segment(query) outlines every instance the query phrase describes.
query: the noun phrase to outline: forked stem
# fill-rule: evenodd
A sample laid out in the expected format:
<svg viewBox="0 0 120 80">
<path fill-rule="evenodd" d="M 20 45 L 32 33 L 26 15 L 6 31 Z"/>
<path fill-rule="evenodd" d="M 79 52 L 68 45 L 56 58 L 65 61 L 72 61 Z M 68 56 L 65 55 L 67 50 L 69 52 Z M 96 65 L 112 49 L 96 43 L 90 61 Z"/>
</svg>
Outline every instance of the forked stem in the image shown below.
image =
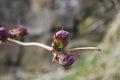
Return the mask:
<svg viewBox="0 0 120 80">
<path fill-rule="evenodd" d="M 11 42 L 12 42 L 19 45 L 24 46 L 34 46 L 38 47 L 43 48 L 49 51 L 52 51 L 52 47 L 46 45 L 41 43 L 33 42 L 23 42 L 9 38 L 8 37 L 8 41 Z"/>
<path fill-rule="evenodd" d="M 77 48 L 73 48 L 65 51 L 66 52 L 70 52 L 80 50 L 94 50 L 101 51 L 101 49 L 96 47 L 81 47 Z"/>
<path fill-rule="evenodd" d="M 24 46 L 34 46 L 46 49 L 46 50 L 51 51 L 53 50 L 53 48 L 44 44 L 35 42 L 23 42 L 9 38 L 8 37 L 8 41 L 11 42 L 12 42 L 19 45 Z M 80 50 L 94 50 L 101 51 L 101 49 L 96 47 L 80 47 L 78 48 L 74 48 L 67 50 L 63 51 L 66 52 L 70 52 Z"/>
</svg>

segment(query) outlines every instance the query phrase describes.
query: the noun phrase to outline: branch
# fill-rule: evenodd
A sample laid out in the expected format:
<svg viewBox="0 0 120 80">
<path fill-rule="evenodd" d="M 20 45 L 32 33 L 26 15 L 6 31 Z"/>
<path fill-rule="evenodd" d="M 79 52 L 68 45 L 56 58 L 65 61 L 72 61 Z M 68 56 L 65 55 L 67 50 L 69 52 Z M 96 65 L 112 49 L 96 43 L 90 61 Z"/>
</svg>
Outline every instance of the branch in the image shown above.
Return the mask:
<svg viewBox="0 0 120 80">
<path fill-rule="evenodd" d="M 25 46 L 34 46 L 38 47 L 43 48 L 49 51 L 52 51 L 52 47 L 46 45 L 41 43 L 33 42 L 23 42 L 16 40 L 8 38 L 8 41 L 11 42 L 12 42 L 18 45 Z"/>
<path fill-rule="evenodd" d="M 51 51 L 53 50 L 53 48 L 44 44 L 35 42 L 23 42 L 16 40 L 8 38 L 8 41 L 11 42 L 12 42 L 18 45 L 25 46 L 34 46 L 46 49 L 46 50 Z M 78 48 L 74 48 L 64 51 L 65 52 L 70 52 L 80 50 L 94 50 L 101 51 L 101 49 L 96 47 L 82 47 Z"/>
<path fill-rule="evenodd" d="M 64 51 L 66 52 L 70 52 L 78 50 L 94 50 L 101 51 L 101 49 L 96 47 L 83 47 L 79 48 L 74 48 Z"/>
</svg>

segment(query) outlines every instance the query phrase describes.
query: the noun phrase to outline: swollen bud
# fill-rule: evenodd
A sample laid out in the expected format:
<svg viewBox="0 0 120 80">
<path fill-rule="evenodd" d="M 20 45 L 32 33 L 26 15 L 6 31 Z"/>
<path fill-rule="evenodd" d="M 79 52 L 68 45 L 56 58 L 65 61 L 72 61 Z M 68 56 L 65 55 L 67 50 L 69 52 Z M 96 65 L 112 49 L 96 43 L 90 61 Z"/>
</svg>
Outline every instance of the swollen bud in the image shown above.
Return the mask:
<svg viewBox="0 0 120 80">
<path fill-rule="evenodd" d="M 75 61 L 77 55 L 69 54 L 68 54 L 64 52 L 59 54 L 58 55 L 59 62 L 62 66 L 67 67 L 71 66 Z"/>
<path fill-rule="evenodd" d="M 6 41 L 8 37 L 8 32 L 6 28 L 4 27 L 0 27 L 0 43 L 5 42 L 6 42 Z"/>
<path fill-rule="evenodd" d="M 69 42 L 70 38 L 70 33 L 69 32 L 62 29 L 58 31 L 53 35 L 53 40 L 52 47 L 55 49 L 60 49 L 66 47 Z"/>
<path fill-rule="evenodd" d="M 18 39 L 22 37 L 23 37 L 28 34 L 27 31 L 27 29 L 22 25 L 18 24 L 16 25 L 15 25 L 13 29 L 9 30 L 9 37 L 13 39 Z"/>
</svg>

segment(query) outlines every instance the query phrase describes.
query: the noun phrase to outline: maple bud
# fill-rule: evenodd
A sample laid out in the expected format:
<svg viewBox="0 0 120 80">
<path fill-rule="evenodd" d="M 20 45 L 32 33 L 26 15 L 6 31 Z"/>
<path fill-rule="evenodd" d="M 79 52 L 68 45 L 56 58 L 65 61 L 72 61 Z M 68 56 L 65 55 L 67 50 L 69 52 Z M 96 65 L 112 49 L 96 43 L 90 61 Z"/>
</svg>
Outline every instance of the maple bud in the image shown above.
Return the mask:
<svg viewBox="0 0 120 80">
<path fill-rule="evenodd" d="M 52 44 L 53 48 L 58 49 L 66 47 L 69 42 L 70 38 L 70 33 L 69 32 L 62 29 L 58 31 L 54 34 L 53 39 L 53 43 Z"/>
<path fill-rule="evenodd" d="M 65 67 L 69 67 L 70 66 L 75 62 L 76 58 L 77 55 L 72 54 L 68 54 L 64 52 L 62 54 L 62 52 L 58 54 L 59 63 L 63 66 Z"/>
<path fill-rule="evenodd" d="M 26 34 L 27 36 L 27 29 L 22 25 L 19 24 L 15 25 L 13 29 L 9 30 L 9 37 L 13 39 L 18 39 L 25 36 Z"/>
<path fill-rule="evenodd" d="M 8 37 L 8 32 L 6 28 L 2 26 L 1 28 L 0 26 L 0 42 L 6 42 L 6 41 Z"/>
</svg>

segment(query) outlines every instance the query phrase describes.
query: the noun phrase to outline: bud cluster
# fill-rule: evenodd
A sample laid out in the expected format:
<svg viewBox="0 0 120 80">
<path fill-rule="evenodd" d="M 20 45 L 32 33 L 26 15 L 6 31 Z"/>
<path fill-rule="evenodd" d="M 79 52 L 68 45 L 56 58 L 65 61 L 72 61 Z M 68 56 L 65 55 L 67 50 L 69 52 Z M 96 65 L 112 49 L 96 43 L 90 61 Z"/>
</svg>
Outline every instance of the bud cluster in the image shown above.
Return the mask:
<svg viewBox="0 0 120 80">
<path fill-rule="evenodd" d="M 6 42 L 8 38 L 17 39 L 19 39 L 25 36 L 26 34 L 27 36 L 27 30 L 23 25 L 17 24 L 12 28 L 13 29 L 8 30 L 3 26 L 0 27 L 0 41 L 1 43 Z"/>
<path fill-rule="evenodd" d="M 60 53 L 59 53 L 58 57 L 59 59 L 59 63 L 63 66 L 67 67 L 72 65 L 74 63 L 76 56 L 72 54 L 68 54 L 64 52 Z"/>
<path fill-rule="evenodd" d="M 52 48 L 53 46 L 53 51 L 55 51 L 55 54 L 58 54 L 53 57 L 53 61 L 54 63 L 57 59 L 58 61 L 62 66 L 67 67 L 71 66 L 75 61 L 76 57 L 77 56 L 79 55 L 69 54 L 67 53 L 63 51 L 64 52 L 59 52 L 60 50 L 65 48 L 68 44 L 70 40 L 70 33 L 69 32 L 62 29 L 54 33 L 53 37 Z"/>
<path fill-rule="evenodd" d="M 53 49 L 58 50 L 63 48 L 66 47 L 70 40 L 70 33 L 69 32 L 62 29 L 56 32 L 55 33 L 53 36 L 53 41 L 52 45 Z"/>
</svg>

